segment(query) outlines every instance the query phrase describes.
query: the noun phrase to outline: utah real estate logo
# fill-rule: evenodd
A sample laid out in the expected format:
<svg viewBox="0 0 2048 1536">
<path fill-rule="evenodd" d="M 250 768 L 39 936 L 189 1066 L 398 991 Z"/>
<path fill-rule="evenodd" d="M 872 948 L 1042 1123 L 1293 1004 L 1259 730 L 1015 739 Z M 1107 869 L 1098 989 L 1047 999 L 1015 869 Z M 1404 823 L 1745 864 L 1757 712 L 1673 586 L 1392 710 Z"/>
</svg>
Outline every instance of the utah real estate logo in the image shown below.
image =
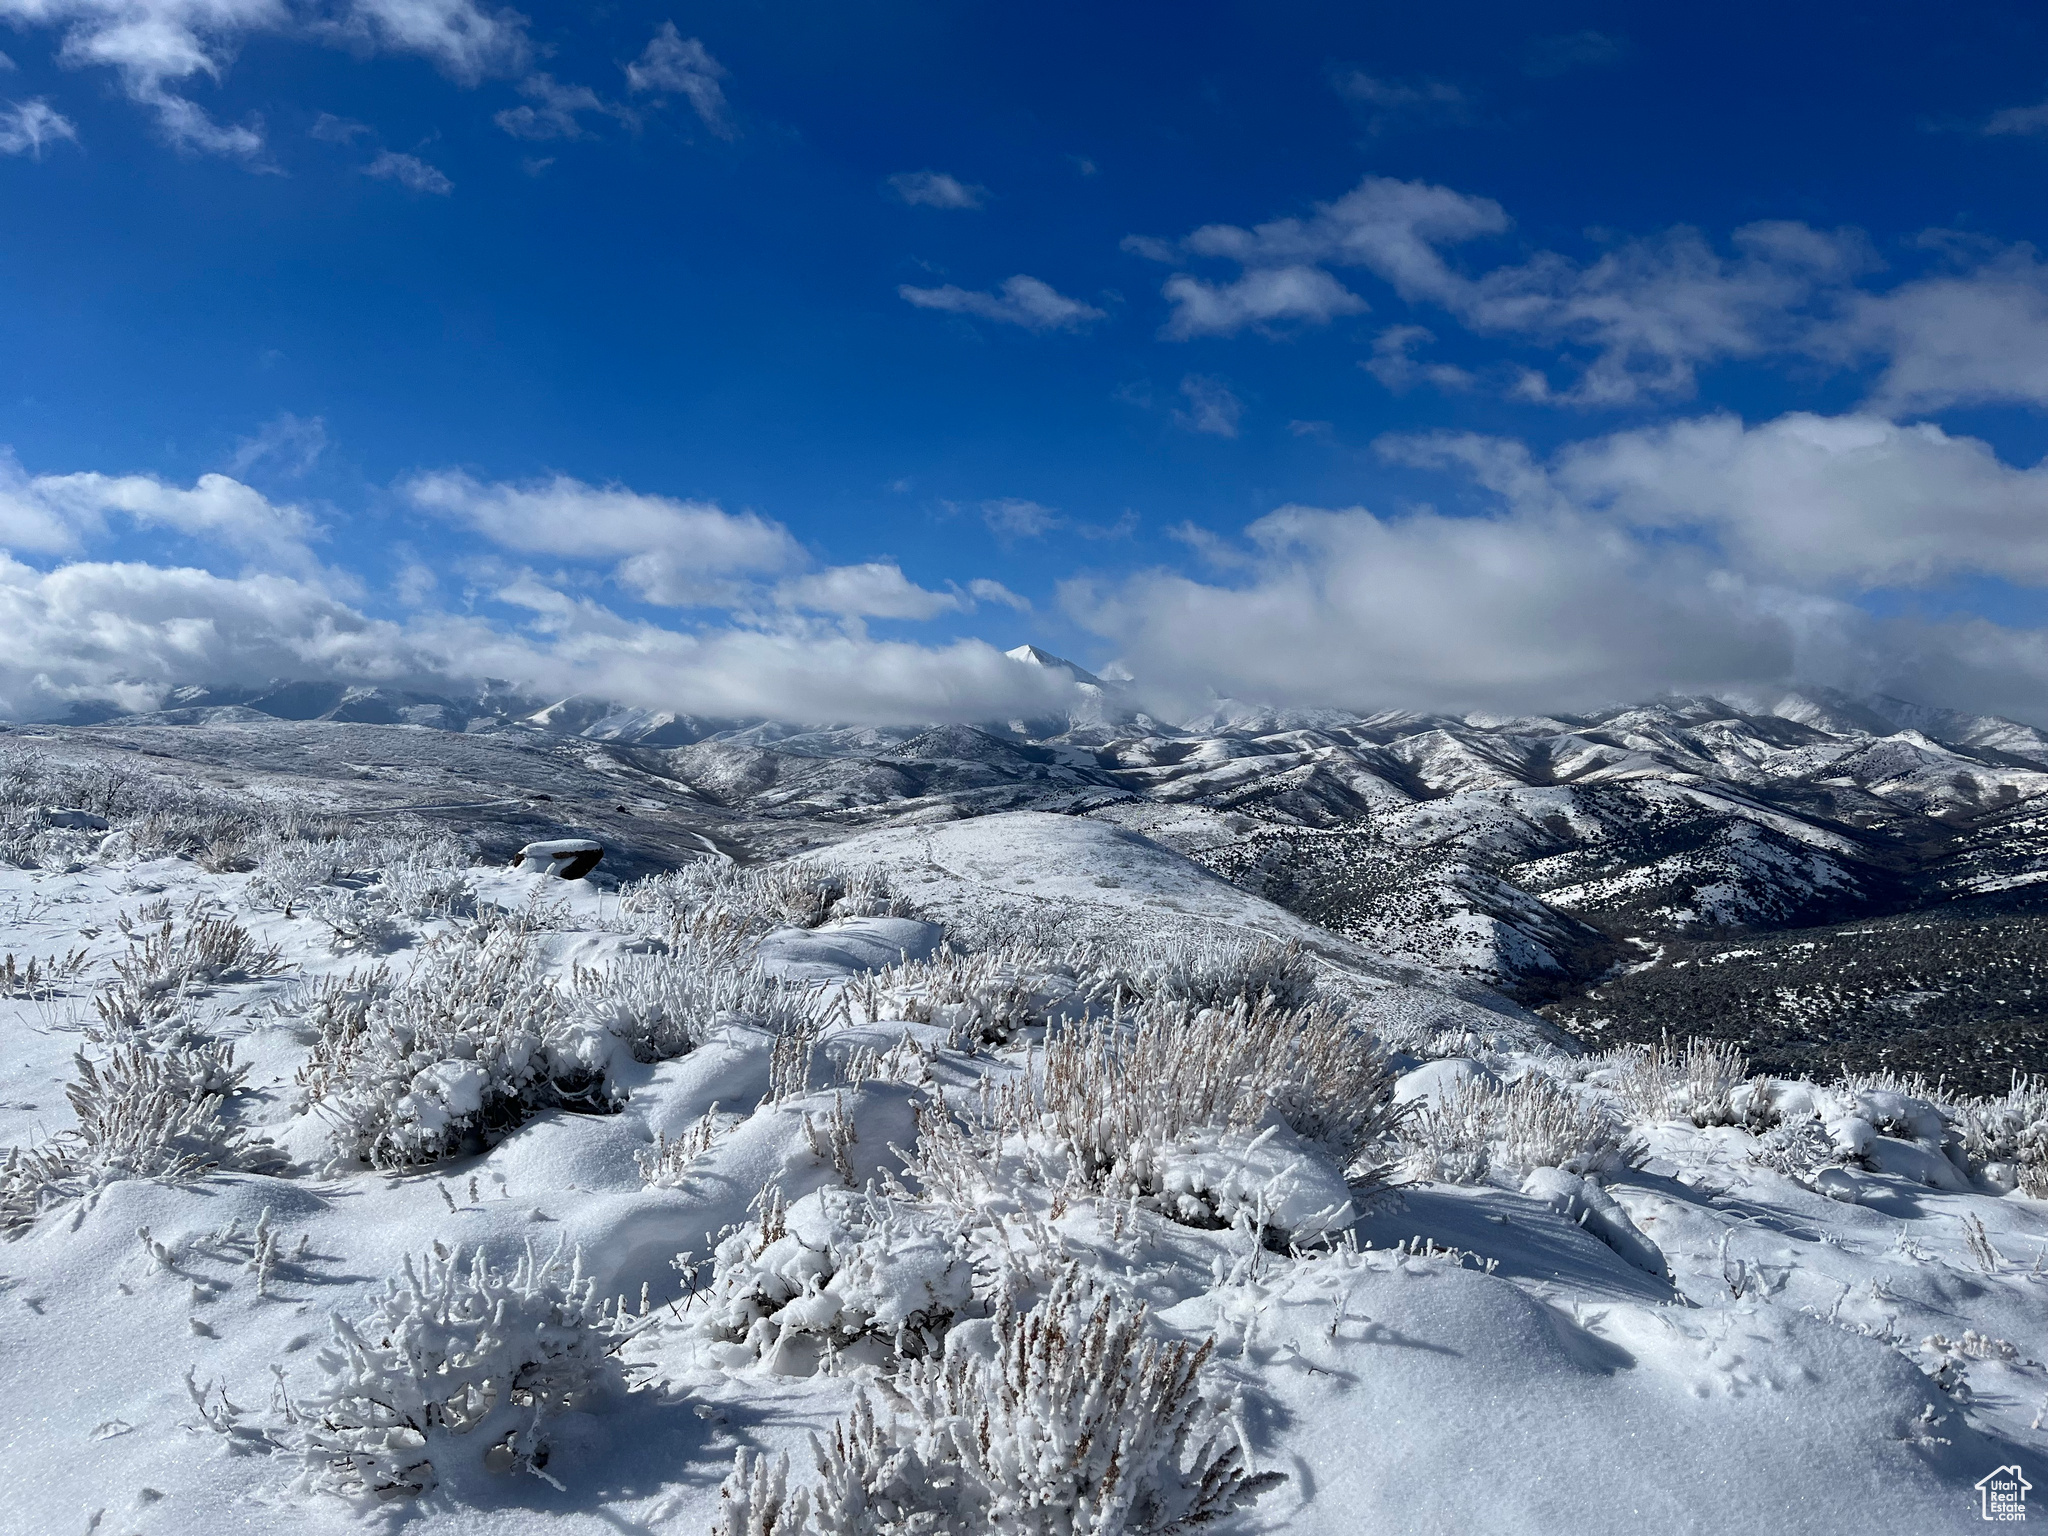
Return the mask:
<svg viewBox="0 0 2048 1536">
<path fill-rule="evenodd" d="M 1996 1522 L 2022 1522 L 2026 1520 L 2025 1498 L 2032 1485 L 2025 1478 L 2018 1463 L 1997 1468 L 1974 1485 L 1980 1494 L 1982 1520 Z"/>
</svg>

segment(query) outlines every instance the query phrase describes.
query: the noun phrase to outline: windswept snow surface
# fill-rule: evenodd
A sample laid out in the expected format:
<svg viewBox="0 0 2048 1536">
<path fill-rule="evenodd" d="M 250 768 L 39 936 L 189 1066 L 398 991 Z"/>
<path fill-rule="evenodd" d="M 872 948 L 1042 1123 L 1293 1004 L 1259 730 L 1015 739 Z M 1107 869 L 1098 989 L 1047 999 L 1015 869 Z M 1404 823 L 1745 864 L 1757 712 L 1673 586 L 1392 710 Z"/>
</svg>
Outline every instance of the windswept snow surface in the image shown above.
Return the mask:
<svg viewBox="0 0 2048 1536">
<path fill-rule="evenodd" d="M 70 1128 L 74 1053 L 104 1059 L 92 999 L 153 927 L 229 918 L 279 953 L 276 976 L 195 984 L 185 1000 L 192 1041 L 231 1042 L 253 1071 L 223 1113 L 282 1149 L 274 1170 L 122 1179 L 50 1205 L 0 1250 L 0 1443 L 18 1470 L 0 1525 L 25 1532 L 354 1531 L 391 1522 L 421 1533 L 709 1532 L 736 1448 L 790 1452 L 796 1481 L 912 1312 L 984 1305 L 930 1209 L 848 1189 L 903 1172 L 921 1104 L 971 1105 L 979 1085 L 1029 1074 L 1037 1032 L 991 1049 L 857 1003 L 859 979 L 940 943 L 1301 944 L 1315 955 L 1324 992 L 1411 1050 L 1403 1096 L 1443 1104 L 1538 1071 L 1585 1104 L 1619 1104 L 1613 1065 L 1557 1051 L 1520 1011 L 1316 928 L 1132 832 L 1089 819 L 1023 814 L 869 832 L 831 851 L 840 868 L 881 870 L 916 915 L 843 915 L 758 937 L 763 960 L 812 986 L 828 1020 L 804 1091 L 770 1102 L 775 1038 L 734 1017 L 683 1056 L 647 1065 L 609 1048 L 616 1113 L 545 1109 L 488 1146 L 401 1173 L 333 1164 L 333 1124 L 293 1086 L 308 1059 L 311 983 L 382 963 L 399 979 L 470 921 L 464 909 L 416 920 L 383 954 L 335 954 L 329 925 L 256 902 L 250 873 L 210 873 L 187 859 L 82 861 L 67 869 L 0 869 L 0 946 L 20 959 L 84 954 L 40 995 L 0 999 L 0 1145 L 34 1148 Z M 1976 1479 L 2010 1464 L 2048 1488 L 2048 1205 L 1971 1176 L 1938 1114 L 1899 1092 L 1825 1095 L 1781 1091 L 1809 1143 L 1780 1154 L 1743 1126 L 1664 1119 L 1638 1126 L 1640 1167 L 1588 1177 L 1544 1168 L 1458 1185 L 1407 1174 L 1401 1188 L 1362 1196 L 1356 1224 L 1332 1246 L 1292 1253 L 1261 1246 L 1255 1228 L 1202 1229 L 1093 1196 L 1054 1207 L 1005 1190 L 974 1214 L 973 1268 L 1054 1240 L 1100 1283 L 1147 1303 L 1157 1336 L 1217 1340 L 1207 1384 L 1255 1465 L 1285 1479 L 1224 1528 L 1289 1533 L 1976 1530 Z M 336 1316 L 366 1326 L 387 1283 L 437 1245 L 454 1254 L 578 1253 L 597 1293 L 651 1309 L 621 1351 L 641 1389 L 607 1389 L 550 1422 L 545 1473 L 446 1470 L 436 1491 L 367 1512 L 301 1484 L 306 1423 Z M 617 891 L 480 868 L 465 876 L 474 905 L 528 913 L 546 987 L 657 957 L 665 942 Z M 707 1333 L 713 1272 L 676 1270 L 752 1220 L 764 1185 L 778 1186 L 794 1237 L 746 1262 L 820 1277 L 777 1315 L 778 1345 Z M 1167 1159 L 1197 1189 L 1232 1175 L 1326 1206 L 1342 1172 L 1291 1131 L 1193 1140 Z M 827 1277 L 816 1255 L 856 1243 L 877 1209 L 901 1209 L 880 1251 Z M 650 1184 L 643 1165 L 696 1132 L 704 1143 Z M 836 1328 L 855 1341 L 824 1370 L 815 1343 Z"/>
</svg>

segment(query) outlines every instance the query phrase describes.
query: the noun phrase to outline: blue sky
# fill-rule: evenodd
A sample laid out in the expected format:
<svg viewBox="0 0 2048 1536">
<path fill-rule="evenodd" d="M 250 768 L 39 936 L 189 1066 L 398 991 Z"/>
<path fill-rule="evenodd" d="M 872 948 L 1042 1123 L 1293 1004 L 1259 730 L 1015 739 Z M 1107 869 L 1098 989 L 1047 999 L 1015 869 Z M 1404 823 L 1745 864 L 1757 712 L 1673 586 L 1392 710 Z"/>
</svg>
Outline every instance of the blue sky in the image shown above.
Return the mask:
<svg viewBox="0 0 2048 1536">
<path fill-rule="evenodd" d="M 468 0 L 0 0 L 0 445 L 2 713 L 37 713 L 85 696 L 143 702 L 173 683 L 324 674 L 397 681 L 490 673 L 539 692 L 598 691 L 650 705 L 815 718 L 976 717 L 1043 701 L 1048 684 L 995 654 L 1025 639 L 1134 674 L 1169 709 L 1224 694 L 1310 704 L 1552 708 L 1673 688 L 1820 682 L 2047 715 L 2048 273 L 2034 253 L 2048 153 L 2048 27 L 2034 7 L 1732 6 L 1701 14 L 1604 6 L 649 6 L 495 8 Z"/>
</svg>

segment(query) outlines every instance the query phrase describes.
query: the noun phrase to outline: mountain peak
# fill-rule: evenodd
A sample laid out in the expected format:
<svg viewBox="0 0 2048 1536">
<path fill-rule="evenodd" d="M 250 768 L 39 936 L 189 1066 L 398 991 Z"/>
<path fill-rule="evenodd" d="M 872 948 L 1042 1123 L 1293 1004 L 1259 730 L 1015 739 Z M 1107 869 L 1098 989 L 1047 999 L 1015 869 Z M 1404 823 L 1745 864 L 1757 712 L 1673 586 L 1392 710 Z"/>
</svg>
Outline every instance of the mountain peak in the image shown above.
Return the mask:
<svg viewBox="0 0 2048 1536">
<path fill-rule="evenodd" d="M 1104 686 L 1101 679 L 1070 661 L 1027 643 L 1012 649 L 1004 653 L 1011 659 L 1048 670 L 1065 672 L 1077 682 L 1096 687 Z"/>
</svg>

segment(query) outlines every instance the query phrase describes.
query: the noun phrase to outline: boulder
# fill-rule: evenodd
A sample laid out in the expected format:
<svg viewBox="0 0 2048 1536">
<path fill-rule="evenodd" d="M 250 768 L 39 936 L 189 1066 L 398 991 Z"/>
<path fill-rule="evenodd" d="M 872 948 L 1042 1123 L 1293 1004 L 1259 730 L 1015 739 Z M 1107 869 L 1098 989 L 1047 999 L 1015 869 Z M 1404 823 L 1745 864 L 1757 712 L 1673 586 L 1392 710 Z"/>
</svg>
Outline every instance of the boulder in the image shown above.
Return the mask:
<svg viewBox="0 0 2048 1536">
<path fill-rule="evenodd" d="M 536 842 L 522 847 L 514 857 L 513 866 L 523 871 L 543 874 L 566 880 L 580 880 L 594 870 L 603 857 L 604 847 L 596 840 L 571 838 Z"/>
</svg>

